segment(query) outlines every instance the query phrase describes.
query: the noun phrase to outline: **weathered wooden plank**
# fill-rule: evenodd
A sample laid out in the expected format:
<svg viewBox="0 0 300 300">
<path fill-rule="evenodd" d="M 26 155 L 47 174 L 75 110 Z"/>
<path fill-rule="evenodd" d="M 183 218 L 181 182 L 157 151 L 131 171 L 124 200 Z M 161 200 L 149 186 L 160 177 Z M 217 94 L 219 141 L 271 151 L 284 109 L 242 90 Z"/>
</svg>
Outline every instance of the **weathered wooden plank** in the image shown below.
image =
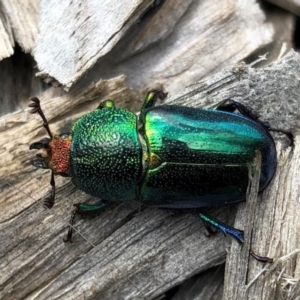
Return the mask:
<svg viewBox="0 0 300 300">
<path fill-rule="evenodd" d="M 12 55 L 14 51 L 13 50 L 14 45 L 14 41 L 12 37 L 12 33 L 8 30 L 11 29 L 8 27 L 7 29 L 7 20 L 3 14 L 4 13 L 1 13 L 0 24 L 0 60 L 1 60 Z"/>
<path fill-rule="evenodd" d="M 268 60 L 262 61 L 255 67 L 260 67 L 269 64 L 270 61 L 274 61 L 281 55 L 289 51 L 294 48 L 294 35 L 296 24 L 296 16 L 291 13 L 280 8 L 269 4 L 264 3 L 266 7 L 265 7 L 264 11 L 266 15 L 266 22 L 271 23 L 274 29 L 274 33 L 272 38 L 272 42 L 267 45 L 256 51 L 245 60 L 250 63 L 254 60 L 260 55 L 268 54 Z"/>
<path fill-rule="evenodd" d="M 153 2 L 141 1 L 102 1 L 84 0 L 79 6 L 74 2 L 70 3 L 52 0 L 41 2 L 40 32 L 37 41 L 35 56 L 40 71 L 37 75 L 53 77 L 67 89 L 89 71 L 88 78 L 92 81 L 98 80 L 99 76 L 108 79 L 124 73 L 128 76 L 128 84 L 137 89 L 145 89 L 154 84 L 164 84 L 169 90 L 180 91 L 188 84 L 197 80 L 214 71 L 221 70 L 224 66 L 224 62 L 231 64 L 236 63 L 264 45 L 272 41 L 273 29 L 272 25 L 265 22 L 265 17 L 256 1 L 236 1 L 232 0 L 224 2 L 200 1 L 183 1 L 166 0 L 161 7 L 161 11 L 155 7 L 153 13 L 142 17 L 142 12 Z M 158 21 L 165 16 L 167 21 Z M 174 18 L 168 18 L 169 13 Z"/>
<path fill-rule="evenodd" d="M 203 227 L 197 216 L 192 213 L 174 214 L 152 208 L 141 208 L 136 202 L 122 204 L 107 210 L 97 218 L 76 221 L 76 228 L 82 236 L 76 233 L 73 245 L 62 243 L 72 203 L 94 199 L 75 189 L 66 179 L 57 180 L 57 202 L 52 210 L 44 212 L 40 202 L 49 190 L 49 172 L 37 170 L 30 166 L 29 160 L 34 154 L 28 151 L 28 145 L 46 135 L 37 116 L 29 116 L 26 110 L 0 119 L 0 180 L 1 192 L 0 231 L 1 239 L 0 250 L 1 256 L 0 299 L 51 299 L 55 298 L 74 299 L 152 299 L 191 276 L 214 265 L 220 264 L 225 258 L 226 240 L 220 233 L 208 240 L 203 234 Z M 300 59 L 298 54 L 290 53 L 281 60 L 262 69 L 239 66 L 233 70 L 224 71 L 190 87 L 180 94 L 166 101 L 191 106 L 211 105 L 226 98 L 233 98 L 250 106 L 261 115 L 262 119 L 270 122 L 272 127 L 299 128 L 299 66 Z M 295 146 L 290 150 L 284 137 L 277 140 L 279 165 L 276 176 L 258 203 L 254 231 L 251 241 L 252 248 L 259 254 L 279 257 L 298 247 L 299 235 L 298 209 L 299 201 L 299 171 L 298 138 L 295 139 Z M 54 132 L 66 131 L 74 120 L 97 105 L 104 98 L 121 99 L 130 94 L 132 98 L 137 97 L 132 91 L 124 87 L 124 77 L 117 80 L 98 82 L 82 90 L 77 90 L 65 96 L 51 99 L 45 93 L 42 104 Z M 278 269 L 261 278 L 250 288 L 249 295 L 262 295 L 261 299 L 275 299 L 281 288 L 280 281 L 274 281 Z M 283 263 L 284 272 L 295 281 L 299 281 L 299 258 Z M 233 220 L 234 208 L 218 208 L 208 212 L 225 221 Z M 250 281 L 262 266 L 250 259 L 248 275 Z M 232 260 L 239 249 L 233 246 L 227 258 Z M 270 284 L 271 279 L 278 284 Z"/>
<path fill-rule="evenodd" d="M 17 42 L 23 50 L 23 51 L 27 53 L 32 51 L 35 45 L 35 39 L 37 35 L 38 31 L 39 4 L 39 0 L 1 0 L 0 13 L 0 19 L 1 17 L 0 26 L 0 60 L 13 54 L 13 48 Z"/>
<path fill-rule="evenodd" d="M 97 61 L 101 57 L 111 50 L 129 28 L 152 3 L 152 1 L 147 1 L 137 0 L 115 1 L 105 0 L 103 1 L 87 0 L 79 2 L 72 2 L 52 0 L 48 1 L 41 1 L 41 11 L 39 28 L 40 32 L 38 36 L 35 54 L 35 58 L 41 71 L 40 75 L 45 76 L 44 72 L 56 79 L 62 84 L 69 87 L 80 78 L 80 76 L 93 66 Z"/>
</svg>

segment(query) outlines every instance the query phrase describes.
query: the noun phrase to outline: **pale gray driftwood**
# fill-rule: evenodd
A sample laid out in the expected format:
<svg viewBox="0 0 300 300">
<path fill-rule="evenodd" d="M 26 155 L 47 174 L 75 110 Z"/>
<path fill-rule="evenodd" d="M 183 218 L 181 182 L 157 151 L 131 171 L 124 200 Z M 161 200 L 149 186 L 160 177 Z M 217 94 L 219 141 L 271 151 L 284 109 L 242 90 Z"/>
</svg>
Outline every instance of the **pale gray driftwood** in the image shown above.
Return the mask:
<svg viewBox="0 0 300 300">
<path fill-rule="evenodd" d="M 235 63 L 244 58 L 254 51 L 271 42 L 274 31 L 272 25 L 265 22 L 265 17 L 256 1 L 237 1 L 233 0 L 218 2 L 206 1 L 169 0 L 163 1 L 160 6 L 153 6 L 152 11 L 144 12 L 153 1 L 108 1 L 85 0 L 79 5 L 74 2 L 70 3 L 53 0 L 43 0 L 41 4 L 40 30 L 34 55 L 40 71 L 38 75 L 44 77 L 51 76 L 68 89 L 85 74 L 92 81 L 97 81 L 99 77 L 108 79 L 123 74 L 127 74 L 129 86 L 139 89 L 145 89 L 156 84 L 164 84 L 167 89 L 180 91 L 187 85 L 210 73 L 222 69 L 226 65 Z"/>
<path fill-rule="evenodd" d="M 40 203 L 49 190 L 49 172 L 33 169 L 28 160 L 35 155 L 28 150 L 28 145 L 46 135 L 38 116 L 29 116 L 27 110 L 0 118 L 0 183 L 1 188 L 0 233 L 1 237 L 0 252 L 0 299 L 153 299 L 193 275 L 224 261 L 227 247 L 225 243 L 232 239 L 225 239 L 220 233 L 208 240 L 203 233 L 203 226 L 194 213 L 176 214 L 151 208 L 140 207 L 137 203 L 124 203 L 109 209 L 96 218 L 76 221 L 76 228 L 80 233 L 75 234 L 74 244 L 63 244 L 62 239 L 65 235 L 72 203 L 94 199 L 75 189 L 66 179 L 57 179 L 57 200 L 53 209 L 45 212 Z M 214 104 L 226 98 L 232 98 L 250 106 L 274 127 L 300 128 L 299 98 L 300 92 L 299 55 L 291 52 L 276 63 L 261 69 L 255 69 L 241 65 L 220 73 L 188 88 L 178 96 L 171 92 L 167 102 L 193 106 L 205 106 Z M 278 170 L 274 179 L 265 192 L 260 196 L 255 214 L 254 227 L 250 245 L 256 253 L 278 258 L 299 248 L 299 139 L 296 134 L 294 147 L 289 147 L 285 137 L 276 138 L 278 153 Z M 42 105 L 54 132 L 68 131 L 71 123 L 81 115 L 94 108 L 105 98 L 120 100 L 129 95 L 132 99 L 138 96 L 124 86 L 125 77 L 109 81 L 100 81 L 82 90 L 77 90 L 63 97 L 49 99 L 46 92 L 42 100 Z M 299 257 L 295 255 L 292 259 L 284 262 L 265 276 L 260 276 L 247 292 L 251 296 L 255 295 L 255 299 L 278 299 L 278 294 L 290 295 L 295 294 L 299 275 Z M 238 278 L 245 278 L 245 273 L 231 281 L 231 276 L 248 264 L 248 259 L 234 263 L 241 249 L 233 240 L 233 246 L 229 250 L 225 284 L 225 295 L 229 295 L 228 288 L 233 289 L 228 299 L 241 299 L 239 292 L 264 267 L 250 258 L 246 282 L 239 282 Z M 213 215 L 228 223 L 234 216 L 234 207 L 208 210 Z M 286 277 L 297 284 L 286 286 Z M 239 228 L 244 228 L 244 220 L 240 218 Z M 251 232 L 251 228 L 245 228 L 246 233 Z"/>
<path fill-rule="evenodd" d="M 276 60 L 284 45 L 287 50 L 292 47 L 292 37 L 295 24 L 293 15 L 281 9 L 271 8 L 262 10 L 254 1 L 218 3 L 185 0 L 161 1 L 161 5 L 155 5 L 140 17 L 139 21 L 132 25 L 114 48 L 89 71 L 88 76 L 83 76 L 80 81 L 80 86 L 84 88 L 104 77 L 108 79 L 120 74 L 124 74 L 128 76 L 127 84 L 138 89 L 160 87 L 162 82 L 167 90 L 180 91 L 186 86 L 205 76 L 210 75 L 225 66 L 233 65 L 254 51 L 247 61 L 251 62 L 260 54 L 269 53 L 268 62 Z M 37 19 L 38 11 L 37 2 L 31 1 L 28 6 L 25 1 L 1 1 L 0 36 L 3 40 L 0 46 L 7 52 L 6 56 L 14 50 L 15 55 L 0 62 L 0 94 L 2 98 L 0 102 L 0 116 L 21 108 L 30 96 L 38 94 L 48 86 L 34 76 L 36 69 L 36 63 L 31 57 L 21 52 L 19 47 L 12 48 L 10 40 L 14 43 L 12 27 L 18 32 L 15 36 L 24 38 L 23 42 L 32 44 L 34 23 L 31 18 Z M 265 24 L 261 27 L 263 33 L 271 37 L 273 26 L 274 34 L 270 43 L 261 48 L 263 43 L 256 43 L 253 35 L 261 35 L 257 27 L 263 20 L 263 13 L 267 14 Z M 58 4 L 51 9 L 45 8 L 47 14 L 55 13 L 62 6 Z M 59 32 L 56 37 L 51 35 L 45 28 L 46 34 L 50 34 L 49 38 L 64 38 L 65 30 Z M 52 95 L 58 96 L 64 94 L 60 88 L 56 88 Z M 48 42 L 49 51 L 59 51 L 53 48 L 55 44 Z M 1 21 L 5 23 L 6 32 L 2 30 Z M 47 77 L 44 81 L 54 83 L 53 79 Z M 56 57 L 51 57 L 56 65 Z M 266 35 L 262 40 L 267 43 Z M 243 26 L 250 27 L 243 31 Z M 66 9 L 66 15 L 71 13 Z M 267 63 L 262 60 L 261 65 Z M 83 30 L 80 26 L 77 31 Z M 256 47 L 252 46 L 255 41 Z"/>
<path fill-rule="evenodd" d="M 117 1 L 106 0 L 102 1 L 92 0 L 87 0 L 79 2 L 73 2 L 53 0 L 41 0 L 41 7 L 40 23 L 39 27 L 40 31 L 38 37 L 34 56 L 42 73 L 38 74 L 42 76 L 46 75 L 56 78 L 62 85 L 71 86 L 84 73 L 94 65 L 98 59 L 110 51 L 130 27 L 145 11 L 152 3 L 152 1 L 133 0 Z"/>
<path fill-rule="evenodd" d="M 0 61 L 4 58 L 8 57 L 14 53 L 15 42 L 19 44 L 23 50 L 23 51 L 27 53 L 32 51 L 34 47 L 35 43 L 35 39 L 37 35 L 38 31 L 39 4 L 39 0 L 1 0 L 0 3 Z"/>
</svg>

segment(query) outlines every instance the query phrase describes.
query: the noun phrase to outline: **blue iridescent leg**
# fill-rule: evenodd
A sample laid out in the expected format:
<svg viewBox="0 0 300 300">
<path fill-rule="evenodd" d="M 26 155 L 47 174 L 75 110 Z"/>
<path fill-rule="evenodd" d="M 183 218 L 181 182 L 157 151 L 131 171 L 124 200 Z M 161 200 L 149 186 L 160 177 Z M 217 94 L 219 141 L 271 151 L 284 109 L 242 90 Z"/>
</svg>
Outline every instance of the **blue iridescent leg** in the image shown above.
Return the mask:
<svg viewBox="0 0 300 300">
<path fill-rule="evenodd" d="M 243 244 L 244 242 L 244 231 L 237 229 L 226 224 L 212 217 L 202 213 L 199 213 L 199 216 L 203 222 L 207 225 L 211 226 L 222 231 L 226 237 L 226 234 L 228 234 L 232 236 L 234 238 L 240 243 Z"/>
<path fill-rule="evenodd" d="M 199 216 L 203 221 L 206 226 L 211 226 L 222 231 L 224 235 L 228 234 L 230 235 L 237 240 L 240 244 L 244 244 L 244 231 L 237 229 L 226 224 L 212 217 L 202 213 L 199 213 Z M 250 251 L 250 255 L 258 261 L 262 263 L 272 263 L 273 259 L 268 257 L 262 256 L 255 254 L 251 249 Z"/>
</svg>

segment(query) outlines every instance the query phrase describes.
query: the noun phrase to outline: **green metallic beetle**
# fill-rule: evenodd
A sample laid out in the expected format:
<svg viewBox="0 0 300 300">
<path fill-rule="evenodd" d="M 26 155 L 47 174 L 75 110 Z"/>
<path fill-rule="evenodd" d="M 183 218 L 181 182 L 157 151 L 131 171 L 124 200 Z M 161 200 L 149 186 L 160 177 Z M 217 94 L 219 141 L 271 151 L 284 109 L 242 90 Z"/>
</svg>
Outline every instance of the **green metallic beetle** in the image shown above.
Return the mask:
<svg viewBox="0 0 300 300">
<path fill-rule="evenodd" d="M 77 203 L 71 219 L 73 225 L 75 215 L 97 214 L 113 201 L 137 200 L 144 204 L 167 208 L 178 209 L 212 207 L 244 201 L 249 181 L 249 167 L 253 162 L 256 150 L 260 150 L 262 157 L 261 173 L 259 191 L 264 190 L 271 180 L 276 170 L 276 150 L 269 126 L 262 122 L 247 108 L 241 104 L 232 100 L 225 100 L 214 109 L 203 109 L 171 105 L 155 106 L 156 100 L 165 98 L 166 94 L 161 91 L 152 91 L 147 94 L 139 117 L 124 108 L 116 108 L 111 100 L 105 101 L 95 110 L 81 117 L 73 126 L 71 134 L 52 135 L 37 98 L 31 98 L 31 113 L 38 113 L 44 121 L 44 126 L 50 137 L 30 145 L 30 149 L 44 149 L 44 152 L 31 161 L 34 167 L 52 169 L 51 183 L 52 187 L 51 197 L 45 200 L 44 205 L 49 208 L 53 207 L 55 196 L 54 175 L 70 176 L 74 185 L 84 192 L 102 199 L 98 204 Z M 200 212 L 199 217 L 209 224 L 236 238 L 239 242 L 243 242 L 243 231 L 231 227 Z M 72 240 L 72 226 L 70 226 L 66 241 Z M 242 114 L 234 114 L 236 109 Z"/>
</svg>

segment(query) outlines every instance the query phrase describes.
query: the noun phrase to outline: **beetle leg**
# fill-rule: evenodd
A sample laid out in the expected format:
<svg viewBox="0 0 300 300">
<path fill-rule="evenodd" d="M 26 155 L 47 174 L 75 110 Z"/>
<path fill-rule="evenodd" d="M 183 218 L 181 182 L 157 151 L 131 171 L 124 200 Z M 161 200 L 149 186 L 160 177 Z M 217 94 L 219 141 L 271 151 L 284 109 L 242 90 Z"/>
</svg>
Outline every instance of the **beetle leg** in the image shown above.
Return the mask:
<svg viewBox="0 0 300 300">
<path fill-rule="evenodd" d="M 250 119 L 251 119 L 260 124 L 268 130 L 270 129 L 270 126 L 268 122 L 263 122 L 259 120 L 259 116 L 250 108 L 246 106 L 239 102 L 235 101 L 231 99 L 225 99 L 225 100 L 219 103 L 215 109 L 218 110 L 228 112 L 234 112 L 235 110 L 239 111 L 242 115 Z"/>
<path fill-rule="evenodd" d="M 74 209 L 72 212 L 69 224 L 67 236 L 63 241 L 66 243 L 67 242 L 72 242 L 73 231 L 74 231 L 73 227 L 76 215 L 87 216 L 92 216 L 97 215 L 111 205 L 111 202 L 103 200 L 98 202 L 94 204 L 80 203 L 74 204 Z"/>
<path fill-rule="evenodd" d="M 99 109 L 110 107 L 113 108 L 115 107 L 115 105 L 113 101 L 108 99 L 109 100 L 106 100 L 100 103 L 98 107 L 96 108 Z"/>
<path fill-rule="evenodd" d="M 251 250 L 250 250 L 249 254 L 258 261 L 264 263 L 273 263 L 274 261 L 274 259 L 272 258 L 267 257 L 258 255 L 256 254 Z"/>
<path fill-rule="evenodd" d="M 158 99 L 162 100 L 166 98 L 167 96 L 167 94 L 160 90 L 153 90 L 148 92 L 145 98 L 142 106 L 140 115 L 139 119 L 140 123 L 144 124 L 144 119 L 146 110 L 152 107 L 154 107 Z"/>
<path fill-rule="evenodd" d="M 233 112 L 237 109 L 242 115 L 251 119 L 258 123 L 264 127 L 269 131 L 277 132 L 285 134 L 290 141 L 290 143 L 292 146 L 294 142 L 294 138 L 293 135 L 290 131 L 282 130 L 284 129 L 279 129 L 271 128 L 270 124 L 267 122 L 260 121 L 258 115 L 254 112 L 248 107 L 238 102 L 231 99 L 226 99 L 216 105 L 215 110 L 218 110 L 228 112 Z"/>
<path fill-rule="evenodd" d="M 239 102 L 235 101 L 231 99 L 225 99 L 225 100 L 217 104 L 216 108 L 214 109 L 227 112 L 233 112 L 236 110 L 238 110 L 242 115 L 251 119 L 261 124 L 265 127 L 269 127 L 266 124 L 260 121 L 258 115 L 253 112 L 250 108 L 244 105 Z"/>
<path fill-rule="evenodd" d="M 206 226 L 208 225 L 220 230 L 224 233 L 224 235 L 228 234 L 232 236 L 234 238 L 240 243 L 244 243 L 244 231 L 237 229 L 226 224 L 212 217 L 202 213 L 199 213 L 199 216 Z"/>
<path fill-rule="evenodd" d="M 205 222 L 203 222 L 207 232 L 205 234 L 206 237 L 209 237 L 213 235 L 218 231 L 210 225 Z"/>
</svg>

